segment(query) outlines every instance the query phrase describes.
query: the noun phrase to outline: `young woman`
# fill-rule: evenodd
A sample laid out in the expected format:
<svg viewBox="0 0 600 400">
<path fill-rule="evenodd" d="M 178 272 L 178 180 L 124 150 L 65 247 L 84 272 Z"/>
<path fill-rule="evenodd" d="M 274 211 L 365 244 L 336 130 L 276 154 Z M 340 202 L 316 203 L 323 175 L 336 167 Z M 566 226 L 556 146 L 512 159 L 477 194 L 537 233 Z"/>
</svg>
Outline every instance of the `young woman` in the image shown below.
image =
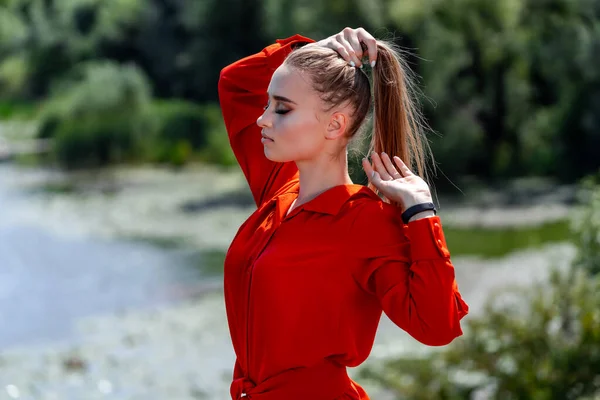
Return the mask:
<svg viewBox="0 0 600 400">
<path fill-rule="evenodd" d="M 278 42 L 221 70 L 219 96 L 231 146 L 244 173 L 258 208 L 238 230 L 225 259 L 224 289 L 229 328 L 236 356 L 231 391 L 232 399 L 273 400 L 308 400 L 369 399 L 364 390 L 348 377 L 346 368 L 360 365 L 370 353 L 382 311 L 401 328 L 425 345 L 443 346 L 462 334 L 459 320 L 469 312 L 459 293 L 439 217 L 435 213 L 428 185 L 407 166 L 416 164 L 418 173 L 423 174 L 424 156 L 418 113 L 412 99 L 402 59 L 390 44 L 375 39 L 363 29 L 347 29 L 319 42 L 297 35 Z M 374 127 L 371 160 L 363 159 L 363 167 L 370 181 L 370 187 L 353 184 L 348 173 L 347 146 L 363 125 L 372 107 Z M 364 71 L 372 67 L 373 85 Z M 368 66 L 361 59 L 368 56 Z"/>
</svg>

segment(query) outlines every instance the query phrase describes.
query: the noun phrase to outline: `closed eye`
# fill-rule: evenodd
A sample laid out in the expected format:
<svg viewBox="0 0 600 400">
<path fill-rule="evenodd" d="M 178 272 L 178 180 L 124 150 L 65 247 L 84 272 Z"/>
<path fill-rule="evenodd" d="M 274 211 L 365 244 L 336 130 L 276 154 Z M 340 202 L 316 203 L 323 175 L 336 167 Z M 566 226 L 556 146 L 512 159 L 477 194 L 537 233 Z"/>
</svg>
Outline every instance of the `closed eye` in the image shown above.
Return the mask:
<svg viewBox="0 0 600 400">
<path fill-rule="evenodd" d="M 275 113 L 280 115 L 284 115 L 288 113 L 288 112 L 292 110 L 280 109 L 279 110 L 275 110 Z M 264 112 L 265 111 L 269 108 L 270 104 L 268 103 L 267 105 L 263 107 Z"/>
</svg>

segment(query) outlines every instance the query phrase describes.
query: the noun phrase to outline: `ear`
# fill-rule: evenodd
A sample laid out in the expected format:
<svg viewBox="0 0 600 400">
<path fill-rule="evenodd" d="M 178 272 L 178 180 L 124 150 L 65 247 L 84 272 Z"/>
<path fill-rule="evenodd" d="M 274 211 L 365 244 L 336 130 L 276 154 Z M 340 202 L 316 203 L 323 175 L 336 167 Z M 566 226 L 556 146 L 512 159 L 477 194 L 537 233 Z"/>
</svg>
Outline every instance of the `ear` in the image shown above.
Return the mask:
<svg viewBox="0 0 600 400">
<path fill-rule="evenodd" d="M 349 117 L 345 113 L 337 111 L 333 113 L 330 118 L 326 131 L 326 139 L 331 140 L 336 139 L 344 135 L 348 126 L 349 121 Z"/>
</svg>

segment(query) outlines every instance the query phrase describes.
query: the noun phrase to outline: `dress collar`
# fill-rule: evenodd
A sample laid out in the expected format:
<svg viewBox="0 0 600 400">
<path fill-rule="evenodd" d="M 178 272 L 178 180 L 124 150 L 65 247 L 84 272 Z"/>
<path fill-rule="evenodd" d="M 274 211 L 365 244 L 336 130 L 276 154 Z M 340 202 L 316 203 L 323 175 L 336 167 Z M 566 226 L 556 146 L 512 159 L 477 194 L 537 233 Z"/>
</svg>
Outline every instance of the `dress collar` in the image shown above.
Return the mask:
<svg viewBox="0 0 600 400">
<path fill-rule="evenodd" d="M 365 186 L 357 184 L 348 184 L 346 185 L 338 185 L 326 190 L 310 201 L 296 208 L 290 215 L 295 214 L 303 209 L 309 211 L 332 215 L 337 215 L 344 204 L 352 197 L 358 193 L 373 197 L 378 198 L 372 190 Z M 293 201 L 296 199 L 299 192 L 299 184 L 295 184 L 287 191 L 278 197 L 278 204 L 281 210 L 287 212 Z"/>
</svg>

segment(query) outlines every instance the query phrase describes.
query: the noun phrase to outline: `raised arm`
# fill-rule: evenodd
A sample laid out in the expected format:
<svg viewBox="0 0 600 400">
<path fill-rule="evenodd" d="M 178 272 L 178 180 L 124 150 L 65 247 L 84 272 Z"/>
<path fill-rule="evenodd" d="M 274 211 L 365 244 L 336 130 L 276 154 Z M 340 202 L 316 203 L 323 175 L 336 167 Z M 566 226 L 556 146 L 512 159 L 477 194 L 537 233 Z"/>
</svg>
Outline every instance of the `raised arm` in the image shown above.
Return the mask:
<svg viewBox="0 0 600 400">
<path fill-rule="evenodd" d="M 221 108 L 228 134 L 231 147 L 247 180 L 257 206 L 268 200 L 286 183 L 298 175 L 295 163 L 276 163 L 269 160 L 264 155 L 260 129 L 256 124 L 256 120 L 262 113 L 268 99 L 267 94 L 267 89 L 274 71 L 282 64 L 285 58 L 297 44 L 314 42 L 314 40 L 298 35 L 289 38 L 277 41 L 260 52 L 242 59 L 224 68 L 221 72 L 218 88 Z"/>
<path fill-rule="evenodd" d="M 353 244 L 359 264 L 355 272 L 355 279 L 363 289 L 377 297 L 384 312 L 393 322 L 417 340 L 427 345 L 436 346 L 446 345 L 462 334 L 460 321 L 468 312 L 468 305 L 462 300 L 455 278 L 455 272 L 447 247 L 439 217 L 426 218 L 417 220 L 404 225 L 400 217 L 400 211 L 396 206 L 374 201 L 364 206 L 352 229 Z"/>
</svg>

